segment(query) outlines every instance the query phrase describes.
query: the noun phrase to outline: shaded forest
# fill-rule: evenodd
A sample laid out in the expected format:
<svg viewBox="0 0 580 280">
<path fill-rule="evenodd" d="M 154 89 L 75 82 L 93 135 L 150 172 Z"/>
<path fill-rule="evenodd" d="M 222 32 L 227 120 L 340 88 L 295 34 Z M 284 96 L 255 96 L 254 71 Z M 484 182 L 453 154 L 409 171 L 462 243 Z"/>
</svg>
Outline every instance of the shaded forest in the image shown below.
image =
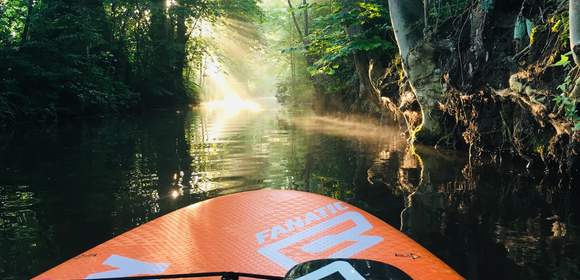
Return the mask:
<svg viewBox="0 0 580 280">
<path fill-rule="evenodd" d="M 234 18 L 247 21 L 260 20 L 261 12 L 255 0 L 149 0 L 138 1 L 118 0 L 84 0 L 80 1 L 58 0 L 1 0 L 0 5 L 0 123 L 16 122 L 26 120 L 59 120 L 81 115 L 123 112 L 146 108 L 174 106 L 181 104 L 191 104 L 197 101 L 198 86 L 195 77 L 207 47 L 201 35 L 204 24 L 210 24 L 222 18 Z"/>
</svg>

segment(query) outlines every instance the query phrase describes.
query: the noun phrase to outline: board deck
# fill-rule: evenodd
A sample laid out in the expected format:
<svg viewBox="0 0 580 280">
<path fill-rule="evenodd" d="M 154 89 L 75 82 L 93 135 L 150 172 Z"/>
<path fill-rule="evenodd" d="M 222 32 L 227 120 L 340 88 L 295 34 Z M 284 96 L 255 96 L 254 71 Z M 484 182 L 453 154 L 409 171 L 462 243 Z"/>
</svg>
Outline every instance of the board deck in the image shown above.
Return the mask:
<svg viewBox="0 0 580 280">
<path fill-rule="evenodd" d="M 396 266 L 414 279 L 464 279 L 452 269 L 421 246 L 396 229 L 368 213 L 346 203 L 320 195 L 302 192 L 281 190 L 260 190 L 223 196 L 191 205 L 161 217 L 112 239 L 34 278 L 41 280 L 72 279 L 88 279 L 147 275 L 229 271 L 282 276 L 294 265 L 309 260 L 329 258 L 351 258 L 375 260 Z"/>
</svg>

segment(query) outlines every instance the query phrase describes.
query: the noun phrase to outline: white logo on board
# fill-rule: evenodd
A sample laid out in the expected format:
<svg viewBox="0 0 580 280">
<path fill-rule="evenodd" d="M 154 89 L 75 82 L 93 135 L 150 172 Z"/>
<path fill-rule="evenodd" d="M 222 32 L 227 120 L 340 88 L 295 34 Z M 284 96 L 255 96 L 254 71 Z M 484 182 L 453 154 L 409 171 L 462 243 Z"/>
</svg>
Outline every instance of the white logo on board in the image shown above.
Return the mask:
<svg viewBox="0 0 580 280">
<path fill-rule="evenodd" d="M 382 242 L 383 238 L 379 236 L 363 235 L 374 227 L 361 214 L 355 211 L 345 211 L 348 209 L 339 202 L 328 205 L 293 219 L 288 220 L 286 224 L 273 226 L 270 230 L 259 232 L 256 237 L 259 244 L 263 244 L 268 238 L 272 240 L 278 239 L 279 235 L 292 233 L 301 228 L 305 229 L 287 237 L 264 246 L 258 249 L 259 253 L 285 269 L 289 269 L 299 263 L 287 255 L 283 253 L 284 249 L 290 248 L 304 252 L 315 256 L 327 258 L 349 258 Z M 348 222 L 353 222 L 355 226 L 338 233 L 327 234 L 298 247 L 293 245 L 306 241 L 309 238 Z M 323 254 L 338 246 L 348 242 L 350 245 L 335 252 L 327 256 Z M 308 228 L 306 227 L 315 221 L 330 217 L 333 214 L 340 214 L 327 220 Z"/>
<path fill-rule="evenodd" d="M 119 278 L 133 276 L 133 275 L 148 274 L 154 275 L 162 273 L 169 267 L 169 264 L 163 263 L 149 263 L 117 255 L 112 255 L 102 264 L 106 265 L 117 268 L 117 269 L 92 274 L 87 276 L 85 279 L 113 278 Z"/>
</svg>

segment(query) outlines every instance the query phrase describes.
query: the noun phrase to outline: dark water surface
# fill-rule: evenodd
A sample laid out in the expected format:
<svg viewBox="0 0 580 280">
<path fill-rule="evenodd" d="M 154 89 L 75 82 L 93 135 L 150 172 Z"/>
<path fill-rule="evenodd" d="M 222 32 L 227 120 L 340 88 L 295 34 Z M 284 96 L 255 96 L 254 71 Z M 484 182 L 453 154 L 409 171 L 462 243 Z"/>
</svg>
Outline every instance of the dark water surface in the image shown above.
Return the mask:
<svg viewBox="0 0 580 280">
<path fill-rule="evenodd" d="M 526 173 L 521 164 L 504 162 L 501 166 L 470 170 L 463 155 L 418 147 L 416 154 L 408 148 L 397 132 L 323 118 L 302 119 L 295 123 L 288 120 L 288 115 L 277 111 L 249 112 L 210 112 L 194 109 L 189 112 L 153 113 L 139 117 L 94 120 L 42 129 L 23 128 L 0 135 L 0 279 L 23 279 L 40 273 L 90 248 L 130 229 L 183 206 L 223 194 L 261 188 L 294 189 L 320 193 L 349 202 L 368 211 L 407 233 L 469 279 L 580 279 L 580 246 L 578 240 L 579 211 L 578 190 L 571 187 L 564 176 L 549 178 L 541 172 Z"/>
</svg>

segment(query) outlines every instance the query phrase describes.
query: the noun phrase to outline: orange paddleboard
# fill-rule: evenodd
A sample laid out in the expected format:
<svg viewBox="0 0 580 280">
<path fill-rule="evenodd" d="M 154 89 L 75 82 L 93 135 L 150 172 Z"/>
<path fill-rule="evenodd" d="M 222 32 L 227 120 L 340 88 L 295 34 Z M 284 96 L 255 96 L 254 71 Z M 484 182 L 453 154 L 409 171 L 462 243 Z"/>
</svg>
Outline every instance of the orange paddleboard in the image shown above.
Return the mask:
<svg viewBox="0 0 580 280">
<path fill-rule="evenodd" d="M 100 245 L 34 278 L 42 280 L 63 279 L 91 279 L 136 276 L 228 271 L 267 275 L 282 276 L 295 265 L 310 260 L 332 258 L 350 258 L 374 260 L 392 265 L 407 273 L 412 279 L 463 279 L 455 271 L 414 241 L 379 219 L 353 206 L 331 198 L 305 192 L 275 190 L 261 190 L 219 197 L 183 208 L 134 229 Z"/>
</svg>

